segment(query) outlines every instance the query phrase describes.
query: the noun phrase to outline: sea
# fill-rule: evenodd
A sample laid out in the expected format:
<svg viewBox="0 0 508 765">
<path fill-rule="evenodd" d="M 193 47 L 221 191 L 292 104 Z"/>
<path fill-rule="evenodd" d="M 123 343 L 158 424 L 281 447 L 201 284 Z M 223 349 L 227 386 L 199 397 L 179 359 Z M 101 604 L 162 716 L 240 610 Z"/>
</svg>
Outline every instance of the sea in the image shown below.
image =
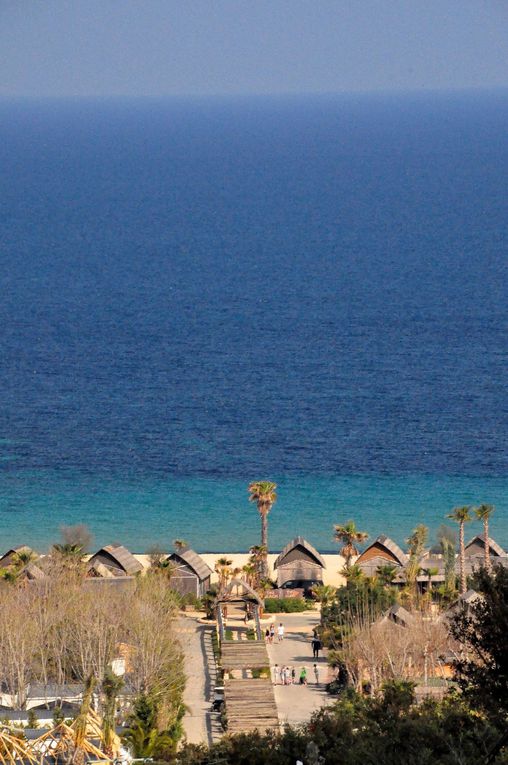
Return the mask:
<svg viewBox="0 0 508 765">
<path fill-rule="evenodd" d="M 242 551 L 259 541 L 259 514 L 248 500 L 247 483 L 266 478 L 278 483 L 278 497 L 269 517 L 269 547 L 276 551 L 299 533 L 324 552 L 334 549 L 332 525 L 352 519 L 373 538 L 384 532 L 402 545 L 417 523 L 429 525 L 430 542 L 454 506 L 494 503 L 490 534 L 508 549 L 507 368 L 508 91 L 283 97 L 0 101 L 0 550 L 25 542 L 44 552 L 58 538 L 61 525 L 88 524 L 96 545 L 119 542 L 138 553 L 183 538 L 198 551 Z M 479 522 L 469 524 L 467 535 L 482 532 Z"/>
</svg>

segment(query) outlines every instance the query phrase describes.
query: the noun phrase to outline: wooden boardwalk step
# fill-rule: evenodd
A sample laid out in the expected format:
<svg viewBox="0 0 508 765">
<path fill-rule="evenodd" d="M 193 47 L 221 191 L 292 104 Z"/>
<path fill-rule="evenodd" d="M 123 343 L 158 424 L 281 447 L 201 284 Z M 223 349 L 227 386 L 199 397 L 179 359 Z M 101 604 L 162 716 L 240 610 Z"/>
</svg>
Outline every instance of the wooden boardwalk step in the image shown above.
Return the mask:
<svg viewBox="0 0 508 765">
<path fill-rule="evenodd" d="M 228 732 L 233 733 L 253 731 L 257 729 L 261 732 L 271 729 L 279 729 L 279 723 L 273 688 L 271 680 L 265 679 L 236 679 L 234 680 L 225 680 L 224 690 L 228 728 Z"/>
<path fill-rule="evenodd" d="M 266 647 L 264 641 L 248 641 L 222 641 L 221 646 L 221 664 L 223 669 L 227 671 L 237 669 L 254 669 L 269 666 L 269 660 Z"/>
</svg>

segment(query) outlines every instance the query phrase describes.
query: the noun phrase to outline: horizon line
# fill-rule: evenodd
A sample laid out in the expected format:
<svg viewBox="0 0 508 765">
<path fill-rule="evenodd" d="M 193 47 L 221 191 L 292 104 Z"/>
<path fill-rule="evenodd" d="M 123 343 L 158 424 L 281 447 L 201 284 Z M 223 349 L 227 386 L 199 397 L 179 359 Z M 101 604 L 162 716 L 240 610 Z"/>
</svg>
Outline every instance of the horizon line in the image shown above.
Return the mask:
<svg viewBox="0 0 508 765">
<path fill-rule="evenodd" d="M 280 98 L 308 98 L 363 97 L 376 96 L 385 97 L 423 95 L 432 94 L 440 95 L 451 94 L 479 94 L 508 92 L 508 84 L 503 85 L 479 86 L 441 86 L 435 87 L 426 86 L 407 88 L 365 89 L 326 91 L 284 91 L 222 92 L 206 93 L 202 92 L 162 93 L 135 93 L 131 94 L 115 93 L 106 94 L 94 93 L 79 94 L 67 93 L 60 94 L 40 93 L 36 94 L 24 93 L 0 93 L 0 101 L 52 101 L 63 100 L 68 101 L 91 100 L 171 100 L 184 99 L 195 100 L 199 99 L 208 100 L 258 99 L 263 98 L 271 99 Z"/>
</svg>

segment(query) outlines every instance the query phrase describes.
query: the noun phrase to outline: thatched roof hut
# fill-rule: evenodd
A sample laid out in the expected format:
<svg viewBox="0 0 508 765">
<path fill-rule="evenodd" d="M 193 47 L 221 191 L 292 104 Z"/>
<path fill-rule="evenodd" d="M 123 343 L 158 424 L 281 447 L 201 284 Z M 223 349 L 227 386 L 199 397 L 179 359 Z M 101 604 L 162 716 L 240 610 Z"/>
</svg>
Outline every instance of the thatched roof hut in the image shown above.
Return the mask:
<svg viewBox="0 0 508 765">
<path fill-rule="evenodd" d="M 483 533 L 475 536 L 465 545 L 465 553 L 466 557 L 478 557 L 484 559 L 485 553 L 485 536 Z M 490 555 L 493 558 L 506 556 L 507 554 L 493 539 L 489 537 L 488 544 Z"/>
<path fill-rule="evenodd" d="M 278 588 L 309 589 L 316 584 L 323 584 L 323 570 L 326 566 L 324 560 L 317 550 L 302 536 L 298 536 L 289 542 L 280 553 L 274 564 L 274 568 L 277 572 Z"/>
<path fill-rule="evenodd" d="M 212 570 L 200 556 L 194 551 L 190 549 L 173 552 L 168 558 L 173 567 L 170 579 L 170 586 L 182 595 L 191 594 L 201 598 L 210 587 Z"/>
<path fill-rule="evenodd" d="M 391 621 L 399 626 L 406 627 L 411 626 L 415 620 L 413 615 L 409 611 L 399 604 L 395 604 L 384 614 L 383 619 Z"/>
<path fill-rule="evenodd" d="M 26 545 L 21 545 L 14 548 L 9 549 L 4 555 L 0 557 L 0 568 L 6 568 L 19 562 L 19 555 L 29 555 L 33 553 L 32 549 Z"/>
<path fill-rule="evenodd" d="M 26 565 L 19 574 L 19 578 L 24 579 L 28 581 L 39 581 L 46 578 L 45 572 L 38 566 L 33 562 Z"/>
<path fill-rule="evenodd" d="M 390 565 L 398 567 L 404 567 L 408 561 L 408 557 L 395 542 L 385 535 L 379 535 L 364 551 L 355 562 L 367 576 L 374 576 L 379 566 Z"/>
<path fill-rule="evenodd" d="M 102 548 L 93 555 L 88 562 L 88 569 L 97 571 L 97 564 L 99 563 L 105 566 L 114 576 L 132 576 L 142 571 L 144 566 L 124 547 L 120 545 L 109 545 Z"/>
</svg>

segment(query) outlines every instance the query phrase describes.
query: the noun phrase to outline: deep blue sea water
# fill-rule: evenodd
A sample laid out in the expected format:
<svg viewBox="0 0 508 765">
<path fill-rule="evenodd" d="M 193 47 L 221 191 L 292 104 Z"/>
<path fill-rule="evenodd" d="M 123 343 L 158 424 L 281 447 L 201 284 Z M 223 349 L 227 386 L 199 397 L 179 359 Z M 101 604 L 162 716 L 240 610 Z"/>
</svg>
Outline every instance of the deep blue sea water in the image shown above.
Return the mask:
<svg viewBox="0 0 508 765">
<path fill-rule="evenodd" d="M 88 522 L 98 542 L 120 541 L 138 551 L 185 536 L 198 550 L 245 549 L 258 538 L 258 518 L 247 500 L 246 483 L 266 476 L 279 481 L 279 500 L 271 515 L 271 546 L 275 549 L 300 532 L 323 549 L 331 548 L 331 525 L 351 517 L 373 535 L 385 531 L 401 543 L 418 521 L 435 528 L 454 504 L 495 502 L 492 536 L 508 547 L 507 399 L 506 395 L 508 92 L 321 98 L 0 102 L 0 234 L 2 298 L 0 302 L 0 549 L 22 541 L 43 547 L 57 537 L 60 523 Z"/>
</svg>

